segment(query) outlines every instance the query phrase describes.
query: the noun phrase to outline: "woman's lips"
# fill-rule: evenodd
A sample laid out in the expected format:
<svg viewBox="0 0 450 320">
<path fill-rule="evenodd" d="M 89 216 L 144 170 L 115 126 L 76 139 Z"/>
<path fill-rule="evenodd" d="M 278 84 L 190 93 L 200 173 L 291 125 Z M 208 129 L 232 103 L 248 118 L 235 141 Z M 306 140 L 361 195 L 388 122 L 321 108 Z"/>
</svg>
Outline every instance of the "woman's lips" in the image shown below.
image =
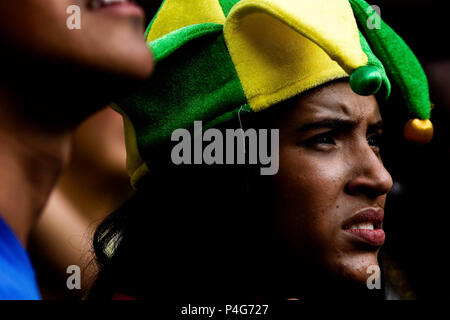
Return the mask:
<svg viewBox="0 0 450 320">
<path fill-rule="evenodd" d="M 384 244 L 385 238 L 385 234 L 382 228 L 382 224 L 384 216 L 384 211 L 380 208 L 367 208 L 360 210 L 349 219 L 344 222 L 342 229 L 346 232 L 353 235 L 359 240 L 373 246 L 380 246 Z"/>
<path fill-rule="evenodd" d="M 133 0 L 88 0 L 88 6 L 91 10 L 101 12 L 109 13 L 124 16 L 134 16 L 145 17 L 145 14 L 142 8 Z"/>
<path fill-rule="evenodd" d="M 379 246 L 383 245 L 385 238 L 385 232 L 381 229 L 370 230 L 364 229 L 356 229 L 352 230 L 348 229 L 349 230 L 345 230 L 345 231 L 354 235 L 365 242 L 371 245 L 375 246 Z"/>
</svg>

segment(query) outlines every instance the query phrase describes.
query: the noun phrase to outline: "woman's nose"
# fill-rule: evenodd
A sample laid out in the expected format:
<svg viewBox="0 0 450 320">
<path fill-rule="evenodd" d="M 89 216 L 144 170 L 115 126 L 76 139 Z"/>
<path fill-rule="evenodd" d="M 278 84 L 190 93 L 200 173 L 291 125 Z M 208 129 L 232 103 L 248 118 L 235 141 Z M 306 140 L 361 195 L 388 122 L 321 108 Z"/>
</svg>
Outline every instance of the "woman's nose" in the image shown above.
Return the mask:
<svg viewBox="0 0 450 320">
<path fill-rule="evenodd" d="M 346 191 L 351 194 L 363 194 L 371 199 L 388 193 L 392 187 L 393 183 L 392 177 L 385 167 L 379 155 L 366 143 L 365 146 L 361 147 L 357 152 L 353 152 L 353 158 L 352 162 L 353 166 L 349 181 L 347 182 Z"/>
</svg>

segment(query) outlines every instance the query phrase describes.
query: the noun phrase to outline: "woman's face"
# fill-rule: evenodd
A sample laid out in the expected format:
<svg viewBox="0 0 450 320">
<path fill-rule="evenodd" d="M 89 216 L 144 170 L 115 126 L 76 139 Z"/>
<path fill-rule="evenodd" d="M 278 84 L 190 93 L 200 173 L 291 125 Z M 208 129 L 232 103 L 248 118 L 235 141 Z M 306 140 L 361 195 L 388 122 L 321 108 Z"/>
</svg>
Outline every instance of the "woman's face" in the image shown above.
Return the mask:
<svg viewBox="0 0 450 320">
<path fill-rule="evenodd" d="M 359 283 L 365 283 L 374 270 L 367 267 L 378 266 L 377 255 L 385 237 L 382 228 L 383 209 L 385 205 L 386 196 L 392 185 L 392 180 L 382 163 L 379 152 L 379 139 L 381 132 L 381 118 L 375 96 L 364 97 L 354 93 L 347 82 L 335 82 L 293 100 L 293 105 L 282 117 L 280 124 L 280 170 L 274 178 L 277 192 L 277 217 L 283 242 L 288 246 L 292 261 L 297 261 L 299 265 L 311 262 L 316 268 L 341 279 L 346 279 Z"/>
<path fill-rule="evenodd" d="M 151 73 L 152 63 L 151 54 L 144 40 L 144 12 L 132 1 L 125 3 L 115 3 L 104 6 L 108 1 L 78 0 L 22 0 L 20 1 L 0 1 L 0 47 L 5 48 L 13 59 L 19 56 L 23 63 L 30 59 L 37 62 L 50 61 L 58 61 L 81 67 L 94 73 L 99 72 L 139 79 L 147 77 Z M 77 5 L 80 9 L 80 29 L 69 29 L 66 21 L 75 22 L 71 17 L 77 12 L 68 10 L 71 5 Z M 94 2 L 103 5 L 97 7 Z M 60 79 L 61 82 L 69 79 Z"/>
</svg>

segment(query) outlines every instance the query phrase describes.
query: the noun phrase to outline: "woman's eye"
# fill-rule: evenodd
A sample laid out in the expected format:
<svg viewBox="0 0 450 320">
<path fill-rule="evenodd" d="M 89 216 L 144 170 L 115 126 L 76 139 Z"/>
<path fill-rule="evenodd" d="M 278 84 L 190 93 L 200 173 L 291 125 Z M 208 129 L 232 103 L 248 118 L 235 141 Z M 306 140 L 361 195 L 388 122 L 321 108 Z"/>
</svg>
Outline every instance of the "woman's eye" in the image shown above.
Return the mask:
<svg viewBox="0 0 450 320">
<path fill-rule="evenodd" d="M 332 132 L 325 132 L 327 133 L 320 134 L 313 137 L 308 140 L 308 144 L 313 145 L 311 146 L 318 145 L 336 145 L 336 143 Z"/>
<path fill-rule="evenodd" d="M 369 145 L 375 147 L 380 148 L 381 146 L 381 135 L 379 134 L 374 134 L 370 136 L 367 139 Z"/>
</svg>

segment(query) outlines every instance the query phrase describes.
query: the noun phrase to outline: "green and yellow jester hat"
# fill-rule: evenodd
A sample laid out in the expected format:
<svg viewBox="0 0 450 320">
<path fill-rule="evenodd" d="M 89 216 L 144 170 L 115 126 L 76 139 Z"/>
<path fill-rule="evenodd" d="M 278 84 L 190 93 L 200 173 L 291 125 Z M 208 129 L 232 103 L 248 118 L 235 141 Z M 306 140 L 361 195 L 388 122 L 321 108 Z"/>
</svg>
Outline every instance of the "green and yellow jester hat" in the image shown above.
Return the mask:
<svg viewBox="0 0 450 320">
<path fill-rule="evenodd" d="M 388 99 L 391 89 L 390 80 L 395 82 L 404 100 L 411 118 L 405 126 L 405 138 L 418 144 L 430 141 L 434 131 L 430 120 L 430 103 L 427 79 L 419 62 L 406 44 L 377 14 L 364 0 L 165 0 L 147 29 L 146 36 L 157 63 L 152 77 L 131 95 L 117 102 L 117 108 L 124 118 L 128 156 L 127 164 L 133 186 L 148 170 L 148 162 L 156 145 L 170 140 L 173 131 L 179 128 L 192 128 L 194 120 L 201 120 L 207 128 L 237 117 L 239 111 L 258 112 L 315 87 L 336 79 L 348 78 L 353 91 L 361 95 L 376 94 L 383 99 Z M 368 21 L 375 18 L 380 22 L 378 28 L 370 28 Z"/>
</svg>

